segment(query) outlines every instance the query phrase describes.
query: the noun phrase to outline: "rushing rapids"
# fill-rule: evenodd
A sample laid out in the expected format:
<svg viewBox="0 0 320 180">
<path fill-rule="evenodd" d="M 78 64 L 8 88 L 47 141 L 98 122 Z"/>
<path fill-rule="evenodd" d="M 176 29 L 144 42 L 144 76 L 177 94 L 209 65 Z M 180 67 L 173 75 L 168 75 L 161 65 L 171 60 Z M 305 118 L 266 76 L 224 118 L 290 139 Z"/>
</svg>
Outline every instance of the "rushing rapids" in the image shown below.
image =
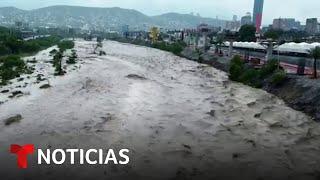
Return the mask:
<svg viewBox="0 0 320 180">
<path fill-rule="evenodd" d="M 108 177 L 119 179 L 125 177 L 140 179 L 207 179 L 211 178 L 226 179 L 240 178 L 249 179 L 315 179 L 319 176 L 320 160 L 320 125 L 314 122 L 307 116 L 288 107 L 278 98 L 263 91 L 251 88 L 228 80 L 227 74 L 211 67 L 187 60 L 159 50 L 109 41 L 104 42 L 103 48 L 107 55 L 99 56 L 92 54 L 93 42 L 76 41 L 76 50 L 82 63 L 80 68 L 63 76 L 50 79 L 51 88 L 43 89 L 36 88 L 32 85 L 24 90 L 26 95 L 11 99 L 0 105 L 0 121 L 18 114 L 22 117 L 21 122 L 6 126 L 3 122 L 0 126 L 0 153 L 1 177 L 8 179 L 30 178 L 55 179 L 59 177 L 85 179 L 102 179 Z M 96 148 L 130 149 L 130 163 L 125 166 L 110 165 L 93 167 L 64 165 L 60 167 L 37 166 L 33 163 L 27 171 L 17 171 L 14 158 L 8 154 L 8 147 L 13 143 L 34 143 L 38 148 L 89 149 Z M 38 59 L 48 59 L 47 50 L 36 55 Z"/>
</svg>

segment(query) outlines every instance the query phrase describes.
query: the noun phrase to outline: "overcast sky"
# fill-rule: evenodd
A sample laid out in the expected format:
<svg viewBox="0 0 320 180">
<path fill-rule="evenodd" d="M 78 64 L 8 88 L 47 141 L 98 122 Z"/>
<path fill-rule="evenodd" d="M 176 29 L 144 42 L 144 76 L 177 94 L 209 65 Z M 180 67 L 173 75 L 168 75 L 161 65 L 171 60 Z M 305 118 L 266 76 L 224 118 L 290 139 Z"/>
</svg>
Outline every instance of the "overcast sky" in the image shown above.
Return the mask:
<svg viewBox="0 0 320 180">
<path fill-rule="evenodd" d="M 14 6 L 23 9 L 34 9 L 54 5 L 75 5 L 82 6 L 105 7 L 120 7 L 124 8 L 135 9 L 147 15 L 157 15 L 168 12 L 189 13 L 193 12 L 198 13 L 202 16 L 215 18 L 217 16 L 222 19 L 232 19 L 232 15 L 238 15 L 238 18 L 248 12 L 252 12 L 254 0 L 0 0 L 0 7 L 9 6 Z M 294 17 L 304 24 L 307 17 L 320 17 L 320 0 L 265 0 L 263 24 L 271 23 L 273 18 L 286 17 Z"/>
</svg>

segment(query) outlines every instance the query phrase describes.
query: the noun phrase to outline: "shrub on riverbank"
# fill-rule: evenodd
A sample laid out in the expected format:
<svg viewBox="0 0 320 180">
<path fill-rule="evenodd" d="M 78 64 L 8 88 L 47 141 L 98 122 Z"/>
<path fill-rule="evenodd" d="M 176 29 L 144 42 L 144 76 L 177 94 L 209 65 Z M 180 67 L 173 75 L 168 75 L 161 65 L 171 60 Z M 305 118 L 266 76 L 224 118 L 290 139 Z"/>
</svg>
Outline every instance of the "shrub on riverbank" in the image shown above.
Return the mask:
<svg viewBox="0 0 320 180">
<path fill-rule="evenodd" d="M 253 87 L 260 88 L 266 83 L 270 83 L 272 85 L 278 85 L 282 83 L 285 79 L 286 78 L 286 74 L 283 70 L 279 69 L 278 68 L 278 62 L 275 60 L 271 60 L 269 61 L 259 69 L 256 69 L 245 63 L 239 56 L 235 56 L 231 61 L 229 72 L 229 78 L 234 81 L 240 82 Z"/>
<path fill-rule="evenodd" d="M 229 72 L 230 73 L 229 78 L 234 81 L 239 81 L 240 79 L 240 77 L 244 70 L 244 63 L 239 56 L 236 56 L 231 60 Z"/>
<path fill-rule="evenodd" d="M 64 52 L 65 50 L 74 48 L 74 44 L 75 45 L 73 41 L 65 40 L 60 42 L 59 41 L 58 46 L 61 52 Z"/>
<path fill-rule="evenodd" d="M 67 61 L 65 62 L 68 64 L 75 64 L 76 62 L 77 57 L 78 57 L 76 53 L 76 50 L 72 50 L 72 52 L 71 56 L 69 56 Z"/>
<path fill-rule="evenodd" d="M 113 37 L 106 38 L 108 39 L 124 43 L 128 43 L 137 45 L 150 47 L 166 51 L 171 52 L 176 55 L 181 56 L 181 53 L 186 46 L 186 44 L 185 43 L 181 41 L 170 43 L 164 42 L 162 41 L 156 42 L 152 44 L 151 42 L 139 39 L 132 39 L 115 36 Z"/>
<path fill-rule="evenodd" d="M 47 48 L 56 44 L 60 41 L 61 38 L 53 36 L 40 38 L 32 40 L 26 41 L 19 39 L 12 35 L 3 35 L 3 36 L 0 40 L 0 56 L 6 56 L 14 54 L 17 55 L 17 54 L 34 53 Z"/>
<path fill-rule="evenodd" d="M 62 62 L 63 56 L 63 52 L 59 51 L 54 55 L 53 60 L 53 66 L 55 67 L 55 71 L 54 75 L 59 76 L 64 75 L 65 73 L 63 69 L 62 68 Z"/>
<path fill-rule="evenodd" d="M 0 83 L 1 85 L 5 85 L 7 82 L 7 81 L 19 76 L 24 73 L 30 73 L 30 69 L 28 69 L 24 61 L 18 56 L 7 56 L 9 57 L 1 58 L 0 61 L 0 78 L 1 82 Z"/>
<path fill-rule="evenodd" d="M 71 49 L 74 48 L 75 43 L 73 41 L 66 40 L 59 42 L 57 45 L 59 49 L 59 51 L 55 49 L 49 52 L 52 57 L 53 55 L 53 67 L 55 67 L 55 71 L 54 75 L 59 76 L 61 76 L 65 74 L 66 73 L 63 69 L 63 61 L 64 53 L 67 49 Z M 76 62 L 77 55 L 75 50 L 72 50 L 72 54 L 71 55 L 66 61 L 67 64 L 75 64 Z"/>
<path fill-rule="evenodd" d="M 273 85 L 279 85 L 283 83 L 286 78 L 286 73 L 282 70 L 278 70 L 272 75 L 271 82 Z"/>
<path fill-rule="evenodd" d="M 18 52 L 23 53 L 34 53 L 52 46 L 58 43 L 61 39 L 61 38 L 53 36 L 51 36 L 49 37 L 39 38 L 34 40 L 24 41 L 22 41 L 22 43 L 21 50 Z"/>
<path fill-rule="evenodd" d="M 171 52 L 176 55 L 180 55 L 183 50 L 186 46 L 186 44 L 182 42 L 167 43 L 165 42 L 158 42 L 151 45 L 153 46 L 151 47 L 166 51 Z"/>
</svg>

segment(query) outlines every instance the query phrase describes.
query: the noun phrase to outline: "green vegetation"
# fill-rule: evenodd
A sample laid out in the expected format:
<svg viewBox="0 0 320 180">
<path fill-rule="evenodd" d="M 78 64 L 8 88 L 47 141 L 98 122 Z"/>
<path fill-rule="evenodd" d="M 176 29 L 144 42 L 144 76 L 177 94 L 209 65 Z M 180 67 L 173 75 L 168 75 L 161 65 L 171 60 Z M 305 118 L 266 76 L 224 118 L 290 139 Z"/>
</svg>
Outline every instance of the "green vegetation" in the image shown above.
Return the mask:
<svg viewBox="0 0 320 180">
<path fill-rule="evenodd" d="M 243 72 L 244 68 L 244 63 L 239 56 L 233 56 L 235 57 L 231 60 L 229 72 L 230 73 L 229 78 L 234 81 L 238 81 L 239 79 L 239 78 Z"/>
<path fill-rule="evenodd" d="M 314 65 L 313 72 L 314 70 L 313 75 L 313 76 L 316 80 L 318 76 L 317 75 L 317 60 L 320 59 L 320 48 L 319 46 L 315 48 L 310 50 L 309 52 L 310 56 L 314 59 L 314 63 L 313 67 Z"/>
<path fill-rule="evenodd" d="M 62 62 L 63 56 L 63 52 L 59 51 L 54 55 L 53 60 L 53 65 L 55 68 L 55 74 L 56 76 L 60 76 L 65 74 L 64 70 L 62 68 Z"/>
<path fill-rule="evenodd" d="M 256 30 L 255 26 L 251 25 L 244 25 L 240 28 L 239 33 L 239 41 L 246 42 L 254 42 L 256 41 L 256 37 L 255 36 Z"/>
<path fill-rule="evenodd" d="M 119 37 L 118 35 L 109 35 L 107 38 L 107 39 L 116 41 L 124 43 L 128 43 L 137 45 L 150 47 L 166 51 L 171 52 L 176 55 L 180 56 L 183 49 L 187 46 L 184 42 L 180 41 L 172 43 L 168 43 L 161 41 L 161 42 L 159 41 L 152 44 L 153 43 L 140 39 L 131 39 Z"/>
<path fill-rule="evenodd" d="M 53 57 L 53 65 L 55 68 L 55 75 L 57 76 L 61 76 L 65 74 L 65 72 L 62 67 L 62 63 L 64 55 L 64 53 L 67 49 L 71 49 L 74 48 L 74 44 L 75 45 L 73 41 L 65 40 L 58 43 L 58 45 L 59 51 L 55 50 L 55 49 L 50 52 L 50 56 L 51 54 Z M 72 55 L 70 56 L 66 62 L 66 63 L 71 64 L 75 64 L 77 56 L 75 50 L 72 50 Z"/>
<path fill-rule="evenodd" d="M 67 40 L 65 40 L 58 43 L 58 47 L 62 53 L 63 52 L 65 51 L 65 50 L 74 48 L 74 44 L 75 45 L 73 41 Z"/>
<path fill-rule="evenodd" d="M 15 54 L 15 55 L 20 54 L 25 54 L 34 53 L 47 48 L 56 44 L 60 41 L 60 38 L 58 37 L 53 36 L 40 38 L 32 40 L 26 41 L 24 41 L 18 38 L 17 37 L 16 35 L 8 33 L 4 30 L 0 31 L 0 56 L 5 56 Z"/>
<path fill-rule="evenodd" d="M 68 49 L 72 49 L 74 46 L 74 42 L 69 40 L 61 41 L 60 37 L 53 36 L 40 38 L 32 40 L 25 41 L 19 38 L 19 33 L 0 26 L 0 85 L 5 85 L 10 80 L 19 76 L 24 73 L 31 73 L 32 69 L 27 67 L 26 63 L 19 57 L 22 55 L 31 54 L 55 45 L 58 45 L 59 51 L 54 49 L 50 53 L 51 56 L 53 56 L 53 64 L 55 68 L 55 75 L 62 75 L 65 73 L 62 68 L 62 62 L 64 51 Z M 73 51 L 71 56 L 66 63 L 74 64 L 77 57 L 76 53 Z M 37 63 L 36 59 L 27 61 L 29 63 Z"/>
<path fill-rule="evenodd" d="M 59 43 L 61 38 L 53 36 L 40 38 L 32 40 L 27 41 L 23 41 L 23 40 L 19 38 L 19 32 L 14 31 L 0 26 L 0 85 L 4 85 L 8 83 L 8 81 L 19 76 L 24 73 L 31 73 L 32 69 L 27 67 L 26 63 L 22 60 L 20 56 L 28 54 L 35 53 L 43 49 L 45 49 Z M 27 62 L 31 63 L 37 63 L 36 59 Z M 63 47 L 67 46 L 62 43 Z"/>
<path fill-rule="evenodd" d="M 286 31 L 273 29 L 269 29 L 268 31 L 264 33 L 264 37 L 266 38 L 270 38 L 270 39 L 283 41 L 285 40 L 289 40 L 298 43 L 303 42 L 303 38 L 308 37 L 308 35 L 305 31 L 293 30 Z"/>
<path fill-rule="evenodd" d="M 281 30 L 269 29 L 268 31 L 264 33 L 265 38 L 276 40 L 280 38 L 283 34 L 284 33 L 283 30 Z"/>
<path fill-rule="evenodd" d="M 151 45 L 153 46 L 151 47 L 166 51 L 171 52 L 176 55 L 180 55 L 183 50 L 186 46 L 186 44 L 182 42 L 176 42 L 171 44 L 163 42 L 157 42 Z"/>
<path fill-rule="evenodd" d="M 279 85 L 284 81 L 286 77 L 286 73 L 285 72 L 281 70 L 277 70 L 272 76 L 271 81 L 271 83 L 275 85 Z"/>
<path fill-rule="evenodd" d="M 212 44 L 216 45 L 215 46 L 215 52 L 216 54 L 220 52 L 221 50 L 222 45 L 223 45 L 225 40 L 225 36 L 223 34 L 219 34 L 213 41 L 212 39 Z"/>
<path fill-rule="evenodd" d="M 50 56 L 53 56 L 58 52 L 57 49 L 53 49 L 53 50 L 49 52 Z"/>
<path fill-rule="evenodd" d="M 96 52 L 99 48 L 100 52 L 99 50 L 99 56 L 101 56 L 105 54 L 105 52 L 100 49 L 103 47 L 103 42 L 102 44 L 103 39 L 101 38 L 97 38 L 97 45 L 95 46 L 94 51 L 93 53 L 96 54 Z"/>
<path fill-rule="evenodd" d="M 231 61 L 229 72 L 230 73 L 229 78 L 234 81 L 241 82 L 247 85 L 258 88 L 261 88 L 265 82 L 271 83 L 273 85 L 280 85 L 286 78 L 286 74 L 284 71 L 279 69 L 278 62 L 275 60 L 271 60 L 269 61 L 259 69 L 255 69 L 255 68 L 250 66 L 243 61 L 239 56 L 235 56 Z"/>
<path fill-rule="evenodd" d="M 24 73 L 30 73 L 31 71 L 26 65 L 24 61 L 18 56 L 11 55 L 0 59 L 0 85 L 4 85 L 8 82 L 7 81 L 19 76 Z"/>
<path fill-rule="evenodd" d="M 72 50 L 72 54 L 71 55 L 66 62 L 68 64 L 75 64 L 76 62 L 77 57 L 78 57 L 76 53 L 76 50 Z"/>
</svg>

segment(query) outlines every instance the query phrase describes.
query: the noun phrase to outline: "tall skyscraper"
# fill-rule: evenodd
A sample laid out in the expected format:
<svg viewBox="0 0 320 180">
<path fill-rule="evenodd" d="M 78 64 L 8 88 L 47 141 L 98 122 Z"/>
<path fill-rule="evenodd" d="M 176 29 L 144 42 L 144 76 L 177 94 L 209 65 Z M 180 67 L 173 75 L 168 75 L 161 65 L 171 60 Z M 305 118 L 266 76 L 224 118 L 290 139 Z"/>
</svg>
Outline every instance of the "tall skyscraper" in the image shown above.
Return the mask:
<svg viewBox="0 0 320 180">
<path fill-rule="evenodd" d="M 306 20 L 306 29 L 305 29 L 307 33 L 314 35 L 314 34 L 318 33 L 318 22 L 317 18 L 310 18 Z"/>
<path fill-rule="evenodd" d="M 253 18 L 253 22 L 256 28 L 256 31 L 259 32 L 260 32 L 262 23 L 263 8 L 264 4 L 264 0 L 255 0 L 254 3 Z"/>
<path fill-rule="evenodd" d="M 237 21 L 238 20 L 238 16 L 237 15 L 233 15 L 233 21 Z"/>
<path fill-rule="evenodd" d="M 294 18 L 277 18 L 279 19 L 274 19 L 273 21 L 272 28 L 275 29 L 279 30 L 288 31 L 293 29 L 298 30 L 300 30 L 301 26 L 300 22 L 295 20 Z"/>
<path fill-rule="evenodd" d="M 250 12 L 247 12 L 246 15 L 241 18 L 241 26 L 246 25 L 252 25 L 252 17 Z"/>
</svg>

